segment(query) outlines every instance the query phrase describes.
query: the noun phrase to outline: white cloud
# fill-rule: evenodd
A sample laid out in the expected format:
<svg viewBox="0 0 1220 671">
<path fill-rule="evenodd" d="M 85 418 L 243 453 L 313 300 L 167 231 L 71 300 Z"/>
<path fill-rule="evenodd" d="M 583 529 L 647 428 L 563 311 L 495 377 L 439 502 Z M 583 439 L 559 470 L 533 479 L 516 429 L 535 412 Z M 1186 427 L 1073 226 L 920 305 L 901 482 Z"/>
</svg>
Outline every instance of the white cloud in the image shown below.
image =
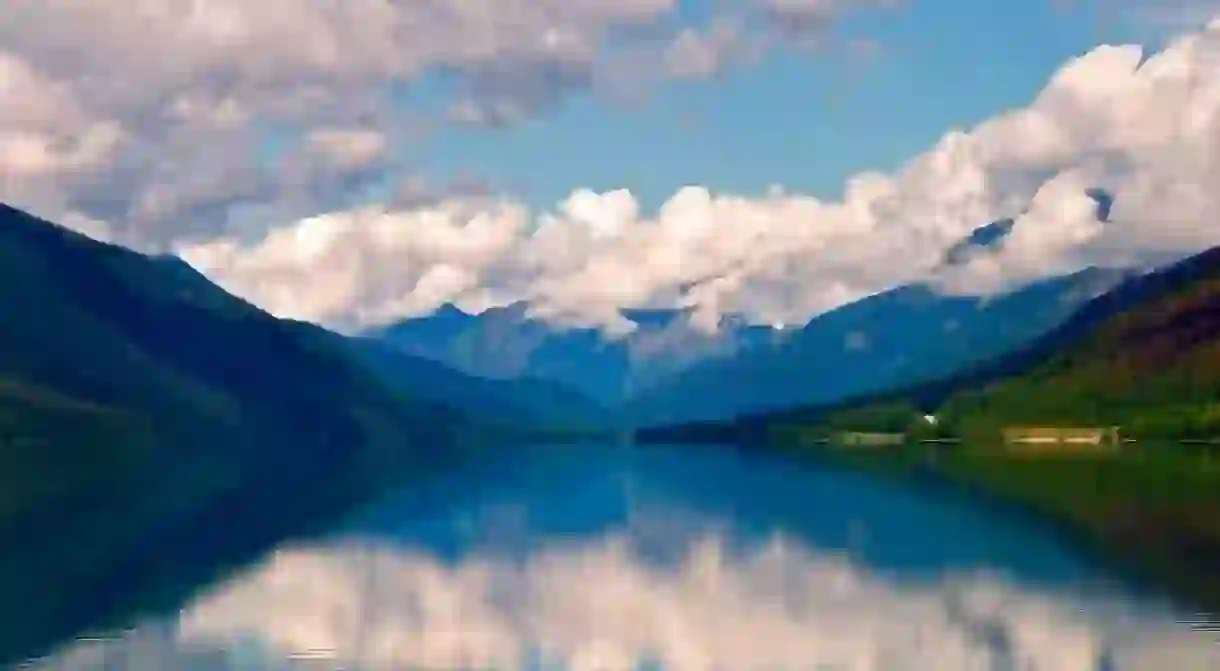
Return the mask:
<svg viewBox="0 0 1220 671">
<path fill-rule="evenodd" d="M 377 180 L 400 181 L 410 172 L 403 149 L 414 114 L 394 93 L 433 75 L 445 82 L 451 119 L 495 127 L 513 124 L 556 107 L 570 92 L 599 85 L 627 54 L 663 52 L 676 40 L 675 53 L 690 51 L 681 35 L 701 30 L 676 16 L 677 0 L 451 0 L 318 2 L 314 0 L 118 0 L 110 3 L 66 0 L 10 0 L 0 18 L 0 199 L 57 219 L 73 212 L 104 223 L 122 243 L 157 250 L 173 240 L 220 234 L 251 235 L 249 211 L 295 219 L 349 206 L 365 185 Z M 705 30 L 729 54 L 733 50 L 715 17 Z M 728 57 L 717 59 L 716 68 L 732 65 Z M 680 67 L 674 75 L 699 76 Z"/>
<path fill-rule="evenodd" d="M 230 260 L 218 265 L 197 249 L 186 248 L 185 256 L 228 287 L 284 314 L 352 325 L 394 316 L 392 306 L 433 304 L 442 297 L 460 303 L 488 295 L 533 301 L 539 313 L 623 331 L 622 308 L 664 305 L 693 307 L 698 323 L 714 327 L 722 313 L 742 311 L 757 323 L 798 323 L 851 300 L 911 281 L 930 279 L 954 293 L 987 294 L 1091 264 L 1120 265 L 1220 244 L 1213 216 L 1220 208 L 1220 29 L 1219 22 L 1207 31 L 1185 35 L 1147 59 L 1139 46 L 1104 46 L 1066 64 L 1028 107 L 1006 112 L 968 131 L 954 130 L 892 175 L 865 172 L 849 180 L 841 201 L 823 201 L 777 189 L 762 198 L 735 197 L 692 185 L 677 192 L 655 213 L 642 212 L 630 192 L 577 190 L 550 212 L 532 212 L 512 202 L 463 199 L 425 209 L 380 212 L 377 236 L 361 233 L 361 213 L 326 215 L 352 233 L 331 239 L 323 259 L 379 259 L 378 263 L 337 262 L 324 268 L 290 250 L 303 239 L 289 227 L 256 244 L 231 247 Z M 1015 231 L 990 254 L 975 254 L 968 263 L 944 269 L 943 252 L 980 224 L 1015 215 Z M 346 300 L 327 300 L 328 292 L 294 288 L 296 300 L 269 300 L 285 290 L 276 278 L 333 277 L 328 286 L 350 286 Z M 1095 222 L 1095 203 L 1084 192 L 1094 186 L 1118 195 L 1107 224 Z M 455 281 L 424 286 L 428 299 L 410 297 L 430 265 L 442 265 Z M 406 248 L 432 250 L 426 255 L 395 256 Z"/>
<path fill-rule="evenodd" d="M 732 549 L 719 534 L 711 533 L 683 541 L 675 562 L 645 562 L 627 535 L 548 546 L 521 560 L 478 555 L 454 562 L 395 546 L 367 547 L 357 543 L 314 549 L 288 549 L 201 598 L 169 626 L 151 626 L 115 647 L 177 669 L 210 652 L 229 651 L 231 666 L 242 649 L 249 669 L 251 649 L 260 650 L 270 670 L 294 653 L 315 652 L 362 669 L 493 667 L 520 668 L 534 650 L 572 670 L 628 669 L 651 660 L 672 671 L 704 671 L 710 668 L 809 668 L 970 671 L 1018 668 L 1036 671 L 1149 670 L 1204 671 L 1220 663 L 1220 650 L 1212 638 L 1174 622 L 1170 613 L 1083 593 L 1056 593 L 1013 583 L 986 573 L 948 575 L 934 582 L 899 583 L 853 563 L 845 556 L 821 552 L 780 536 L 754 548 Z M 89 660 L 89 645 L 61 656 L 60 660 Z"/>
<path fill-rule="evenodd" d="M 150 0 L 140 2 L 84 3 L 67 0 L 13 0 L 0 25 L 4 41 L 58 75 L 118 71 L 123 77 L 102 78 L 97 84 L 107 94 L 100 99 L 116 104 L 131 104 L 175 90 L 194 90 L 211 76 L 215 84 L 248 95 L 256 95 L 255 87 L 286 87 L 304 74 L 320 83 L 344 80 L 353 85 L 395 78 L 411 79 L 431 67 L 480 68 L 501 61 L 545 63 L 584 59 L 608 27 L 649 23 L 673 11 L 674 0 L 568 1 L 451 2 L 447 0 L 401 3 L 357 0 L 341 3 L 320 3 L 309 0 L 271 0 L 267 2 Z M 72 54 L 64 54 L 61 44 L 78 45 Z"/>
<path fill-rule="evenodd" d="M 527 223 L 523 209 L 510 203 L 493 207 L 476 201 L 444 203 L 407 213 L 391 213 L 378 208 L 308 218 L 291 227 L 277 229 L 250 245 L 227 239 L 187 246 L 180 251 L 185 261 L 205 269 L 227 287 L 242 295 L 256 297 L 260 305 L 272 313 L 340 324 L 365 324 L 391 319 L 397 315 L 430 310 L 468 288 L 473 278 L 493 267 L 512 248 Z"/>
<path fill-rule="evenodd" d="M 1074 172 L 1064 172 L 1042 185 L 1031 202 L 1028 211 L 1017 218 L 1012 232 L 999 246 L 998 253 L 974 255 L 966 264 L 952 267 L 938 274 L 938 285 L 949 292 L 970 295 L 984 295 L 1002 290 L 1016 283 L 1030 282 L 1050 275 L 1070 272 L 1087 265 L 1088 260 L 1081 256 L 1090 243 L 1102 234 L 1105 225 L 1096 218 L 1097 202 L 1085 192 L 1095 184 Z"/>
<path fill-rule="evenodd" d="M 714 23 L 705 30 L 687 28 L 681 31 L 668 46 L 664 56 L 665 67 L 670 75 L 678 78 L 701 79 L 710 77 L 724 70 L 734 62 L 756 54 L 758 47 L 750 45 L 748 36 L 740 22 L 725 19 Z"/>
</svg>

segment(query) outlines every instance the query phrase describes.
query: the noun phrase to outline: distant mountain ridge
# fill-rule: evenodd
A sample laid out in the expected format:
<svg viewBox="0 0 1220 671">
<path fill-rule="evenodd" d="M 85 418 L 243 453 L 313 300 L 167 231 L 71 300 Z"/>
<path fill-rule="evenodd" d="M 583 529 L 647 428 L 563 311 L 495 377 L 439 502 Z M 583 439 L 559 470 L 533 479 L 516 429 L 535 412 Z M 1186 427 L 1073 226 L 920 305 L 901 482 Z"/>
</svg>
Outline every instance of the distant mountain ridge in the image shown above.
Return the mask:
<svg viewBox="0 0 1220 671">
<path fill-rule="evenodd" d="M 1071 315 L 1081 305 L 1123 279 L 1130 271 L 1090 269 L 1064 277 L 1041 281 L 1001 296 L 987 298 L 942 296 L 926 285 L 909 285 L 869 297 L 817 317 L 790 335 L 788 340 L 772 348 L 760 348 L 737 358 L 712 361 L 692 368 L 643 392 L 630 403 L 637 425 L 720 419 L 787 406 L 826 403 L 946 375 L 974 362 L 986 360 L 1045 333 Z"/>
<path fill-rule="evenodd" d="M 530 378 L 550 381 L 590 397 L 609 407 L 620 403 L 637 388 L 707 358 L 730 356 L 772 339 L 772 329 L 725 319 L 717 333 L 705 333 L 690 323 L 687 310 L 625 310 L 622 315 L 638 325 L 635 331 L 618 339 L 608 337 L 595 328 L 557 328 L 530 316 L 526 303 L 516 303 L 505 307 L 491 308 L 479 314 L 468 314 L 449 304 L 430 315 L 401 321 L 365 333 L 412 355 L 436 361 L 472 375 L 496 379 Z"/>
</svg>

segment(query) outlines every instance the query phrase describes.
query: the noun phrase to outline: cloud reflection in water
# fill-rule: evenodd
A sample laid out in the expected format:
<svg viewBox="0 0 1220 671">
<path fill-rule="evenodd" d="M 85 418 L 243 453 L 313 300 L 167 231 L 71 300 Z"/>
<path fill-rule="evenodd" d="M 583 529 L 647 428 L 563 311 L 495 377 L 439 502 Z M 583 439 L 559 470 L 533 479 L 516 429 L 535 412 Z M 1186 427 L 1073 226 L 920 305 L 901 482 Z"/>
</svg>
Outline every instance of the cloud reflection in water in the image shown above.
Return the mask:
<svg viewBox="0 0 1220 671">
<path fill-rule="evenodd" d="M 843 554 L 814 549 L 781 534 L 744 547 L 716 528 L 669 536 L 672 546 L 661 553 L 641 552 L 640 536 L 628 527 L 599 537 L 550 544 L 522 556 L 481 552 L 447 563 L 424 549 L 351 539 L 317 547 L 286 549 L 214 590 L 173 622 L 150 625 L 111 645 L 109 654 L 142 654 L 147 667 L 124 663 L 123 668 L 334 668 L 339 663 L 360 669 L 565 668 L 575 671 L 616 671 L 651 664 L 676 671 L 723 669 L 837 669 L 856 671 L 1203 671 L 1220 668 L 1220 649 L 1214 637 L 1176 623 L 1168 613 L 1135 606 L 1117 597 L 1056 593 L 1014 583 L 993 572 L 956 573 L 931 582 L 886 578 Z M 95 669 L 103 646 L 82 644 L 59 659 L 59 669 Z M 326 662 L 284 661 L 309 652 L 330 656 Z"/>
</svg>

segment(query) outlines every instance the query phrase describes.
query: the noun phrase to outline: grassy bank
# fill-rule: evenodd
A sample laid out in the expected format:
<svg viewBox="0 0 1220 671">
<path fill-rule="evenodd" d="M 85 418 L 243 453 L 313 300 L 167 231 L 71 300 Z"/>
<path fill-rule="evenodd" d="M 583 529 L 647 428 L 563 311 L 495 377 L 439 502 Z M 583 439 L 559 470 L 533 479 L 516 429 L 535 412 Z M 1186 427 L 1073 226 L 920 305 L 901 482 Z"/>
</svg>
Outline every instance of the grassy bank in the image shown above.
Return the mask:
<svg viewBox="0 0 1220 671">
<path fill-rule="evenodd" d="M 775 445 L 787 453 L 816 457 L 844 467 L 895 478 L 930 478 L 1002 504 L 1011 504 L 1048 521 L 1113 562 L 1128 575 L 1165 590 L 1183 604 L 1203 612 L 1220 615 L 1220 455 L 1215 447 L 1187 447 L 1169 444 L 1131 446 L 1111 453 L 1022 454 L 999 447 L 910 445 L 902 448 L 857 449 L 783 443 Z"/>
</svg>

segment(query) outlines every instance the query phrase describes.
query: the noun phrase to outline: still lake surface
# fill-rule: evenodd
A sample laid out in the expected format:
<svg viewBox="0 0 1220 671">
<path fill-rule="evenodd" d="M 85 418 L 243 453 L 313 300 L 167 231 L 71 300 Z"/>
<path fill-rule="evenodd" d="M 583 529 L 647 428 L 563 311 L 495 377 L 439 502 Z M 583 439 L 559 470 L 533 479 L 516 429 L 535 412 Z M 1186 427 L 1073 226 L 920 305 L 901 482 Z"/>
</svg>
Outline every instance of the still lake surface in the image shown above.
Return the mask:
<svg viewBox="0 0 1220 671">
<path fill-rule="evenodd" d="M 322 541 L 288 542 L 256 564 L 239 568 L 173 617 L 157 617 L 105 640 L 73 642 L 35 667 L 45 669 L 570 669 L 583 671 L 753 669 L 884 671 L 1203 671 L 1220 669 L 1220 634 L 1194 630 L 1172 607 L 1121 585 L 1105 567 L 1077 554 L 1041 525 L 926 488 L 899 485 L 821 466 L 725 448 L 581 445 L 506 449 L 442 478 L 414 484 L 357 511 Z"/>
</svg>

